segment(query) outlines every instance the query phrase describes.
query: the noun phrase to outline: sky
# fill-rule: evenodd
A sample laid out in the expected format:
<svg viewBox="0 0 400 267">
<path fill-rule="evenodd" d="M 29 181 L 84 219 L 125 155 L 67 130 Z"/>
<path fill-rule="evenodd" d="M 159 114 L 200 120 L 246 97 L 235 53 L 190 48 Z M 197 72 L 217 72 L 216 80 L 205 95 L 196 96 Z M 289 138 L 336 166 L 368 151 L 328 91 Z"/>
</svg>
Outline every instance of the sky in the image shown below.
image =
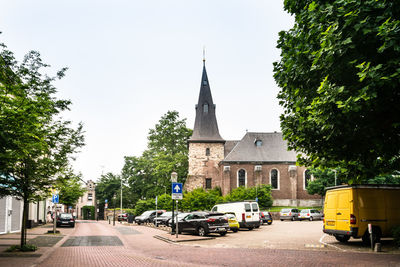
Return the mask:
<svg viewBox="0 0 400 267">
<path fill-rule="evenodd" d="M 273 63 L 280 59 L 280 51 L 276 48 L 279 31 L 291 29 L 295 19 L 283 10 L 283 1 L 273 0 L 120 0 L 109 1 L 97 0 L 0 0 L 0 39 L 16 56 L 19 62 L 28 51 L 33 50 L 40 52 L 43 61 L 51 66 L 46 73 L 53 74 L 64 66 L 69 68 L 64 78 L 55 83 L 58 90 L 57 97 L 72 100 L 71 111 L 63 113 L 63 118 L 72 121 L 75 126 L 81 121 L 84 126 L 86 144 L 73 162 L 74 171 L 82 173 L 84 180 L 98 180 L 102 173 L 112 172 L 119 175 L 124 163 L 124 156 L 140 156 L 147 146 L 148 133 L 165 113 L 171 110 L 178 111 L 181 119 L 186 118 L 187 127 L 194 128 L 195 106 L 198 100 L 203 61 L 203 48 L 205 47 L 206 68 L 213 97 L 220 134 L 226 140 L 240 140 L 247 132 L 267 132 L 280 131 L 279 117 L 283 110 L 276 97 L 279 91 L 273 77 Z"/>
</svg>

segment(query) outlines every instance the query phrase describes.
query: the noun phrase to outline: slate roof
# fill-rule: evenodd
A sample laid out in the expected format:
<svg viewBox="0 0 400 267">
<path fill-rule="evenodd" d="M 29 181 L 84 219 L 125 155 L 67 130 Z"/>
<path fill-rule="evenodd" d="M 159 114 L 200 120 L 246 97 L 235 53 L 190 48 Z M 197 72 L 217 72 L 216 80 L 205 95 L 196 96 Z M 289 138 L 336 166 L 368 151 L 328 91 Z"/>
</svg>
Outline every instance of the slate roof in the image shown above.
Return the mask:
<svg viewBox="0 0 400 267">
<path fill-rule="evenodd" d="M 282 137 L 282 133 L 277 132 L 271 133 L 264 133 L 248 132 L 236 145 L 225 158 L 222 162 L 224 163 L 235 162 L 257 162 L 261 163 L 270 162 L 288 162 L 292 163 L 296 162 L 296 153 L 292 151 L 288 151 L 286 141 Z M 262 146 L 256 146 L 255 141 L 257 140 L 262 140 Z"/>
<path fill-rule="evenodd" d="M 226 141 L 220 136 L 217 123 L 215 111 L 215 106 L 213 102 L 205 65 L 203 63 L 203 71 L 202 75 L 200 91 L 198 103 L 196 106 L 196 111 L 195 124 L 193 129 L 193 133 L 191 137 L 188 141 L 191 142 L 220 142 L 224 143 Z M 208 106 L 208 110 L 206 113 L 203 108 L 206 103 Z"/>
<path fill-rule="evenodd" d="M 225 142 L 224 151 L 224 157 L 226 157 L 232 150 L 240 141 L 241 140 L 228 140 Z"/>
</svg>

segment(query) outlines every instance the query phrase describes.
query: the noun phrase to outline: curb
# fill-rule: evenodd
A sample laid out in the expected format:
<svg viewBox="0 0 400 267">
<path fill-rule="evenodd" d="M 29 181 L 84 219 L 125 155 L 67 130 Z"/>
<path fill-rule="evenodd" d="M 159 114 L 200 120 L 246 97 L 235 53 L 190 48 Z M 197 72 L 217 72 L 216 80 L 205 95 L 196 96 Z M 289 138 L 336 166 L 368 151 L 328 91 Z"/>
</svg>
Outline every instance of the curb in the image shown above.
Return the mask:
<svg viewBox="0 0 400 267">
<path fill-rule="evenodd" d="M 153 236 L 153 237 L 162 241 L 170 243 L 177 243 L 184 242 L 197 241 L 208 240 L 215 239 L 215 237 L 204 237 L 200 239 L 198 238 L 183 239 L 177 240 L 173 240 L 166 237 L 165 237 L 158 235 Z"/>
</svg>

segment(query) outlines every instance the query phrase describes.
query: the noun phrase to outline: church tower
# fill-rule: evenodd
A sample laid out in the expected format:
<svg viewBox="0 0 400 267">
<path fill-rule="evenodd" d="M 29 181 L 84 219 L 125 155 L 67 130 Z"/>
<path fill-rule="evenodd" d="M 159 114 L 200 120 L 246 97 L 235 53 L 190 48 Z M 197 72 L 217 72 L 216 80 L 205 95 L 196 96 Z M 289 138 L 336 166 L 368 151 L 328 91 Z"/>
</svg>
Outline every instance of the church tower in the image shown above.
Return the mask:
<svg viewBox="0 0 400 267">
<path fill-rule="evenodd" d="M 224 159 L 224 148 L 225 140 L 220 136 L 215 111 L 216 106 L 213 102 L 205 65 L 205 59 L 203 59 L 203 71 L 201 81 L 200 92 L 198 102 L 196 106 L 196 112 L 195 123 L 192 136 L 188 141 L 189 147 L 189 164 L 188 177 L 185 184 L 185 190 L 191 191 L 196 188 L 202 188 L 209 189 L 219 185 L 219 168 L 218 164 Z"/>
</svg>

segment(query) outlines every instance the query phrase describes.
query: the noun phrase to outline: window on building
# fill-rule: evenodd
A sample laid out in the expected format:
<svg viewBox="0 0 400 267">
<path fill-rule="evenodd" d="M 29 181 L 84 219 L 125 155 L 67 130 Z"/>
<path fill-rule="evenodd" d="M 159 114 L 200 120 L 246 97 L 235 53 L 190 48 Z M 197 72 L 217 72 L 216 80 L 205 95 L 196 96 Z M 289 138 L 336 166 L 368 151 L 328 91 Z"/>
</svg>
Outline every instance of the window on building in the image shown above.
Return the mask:
<svg viewBox="0 0 400 267">
<path fill-rule="evenodd" d="M 255 143 L 256 146 L 258 147 L 262 146 L 262 140 L 256 140 Z"/>
<path fill-rule="evenodd" d="M 206 188 L 207 189 L 211 189 L 212 187 L 212 178 L 206 178 L 205 182 L 206 181 L 205 189 Z"/>
<path fill-rule="evenodd" d="M 242 186 L 246 186 L 246 171 L 243 169 L 242 169 L 238 171 L 238 187 Z"/>
<path fill-rule="evenodd" d="M 210 148 L 206 148 L 206 156 L 210 156 Z"/>
<path fill-rule="evenodd" d="M 279 173 L 277 169 L 272 169 L 270 173 L 270 182 L 272 189 L 279 189 Z"/>
<path fill-rule="evenodd" d="M 208 111 L 209 107 L 207 103 L 206 102 L 203 106 L 203 111 L 204 113 L 208 113 Z"/>
<path fill-rule="evenodd" d="M 92 193 L 88 193 L 88 200 L 92 200 Z"/>
<path fill-rule="evenodd" d="M 312 179 L 312 176 L 310 170 L 305 170 L 304 175 L 304 189 L 306 189 L 308 185 L 309 181 L 313 180 Z"/>
</svg>

